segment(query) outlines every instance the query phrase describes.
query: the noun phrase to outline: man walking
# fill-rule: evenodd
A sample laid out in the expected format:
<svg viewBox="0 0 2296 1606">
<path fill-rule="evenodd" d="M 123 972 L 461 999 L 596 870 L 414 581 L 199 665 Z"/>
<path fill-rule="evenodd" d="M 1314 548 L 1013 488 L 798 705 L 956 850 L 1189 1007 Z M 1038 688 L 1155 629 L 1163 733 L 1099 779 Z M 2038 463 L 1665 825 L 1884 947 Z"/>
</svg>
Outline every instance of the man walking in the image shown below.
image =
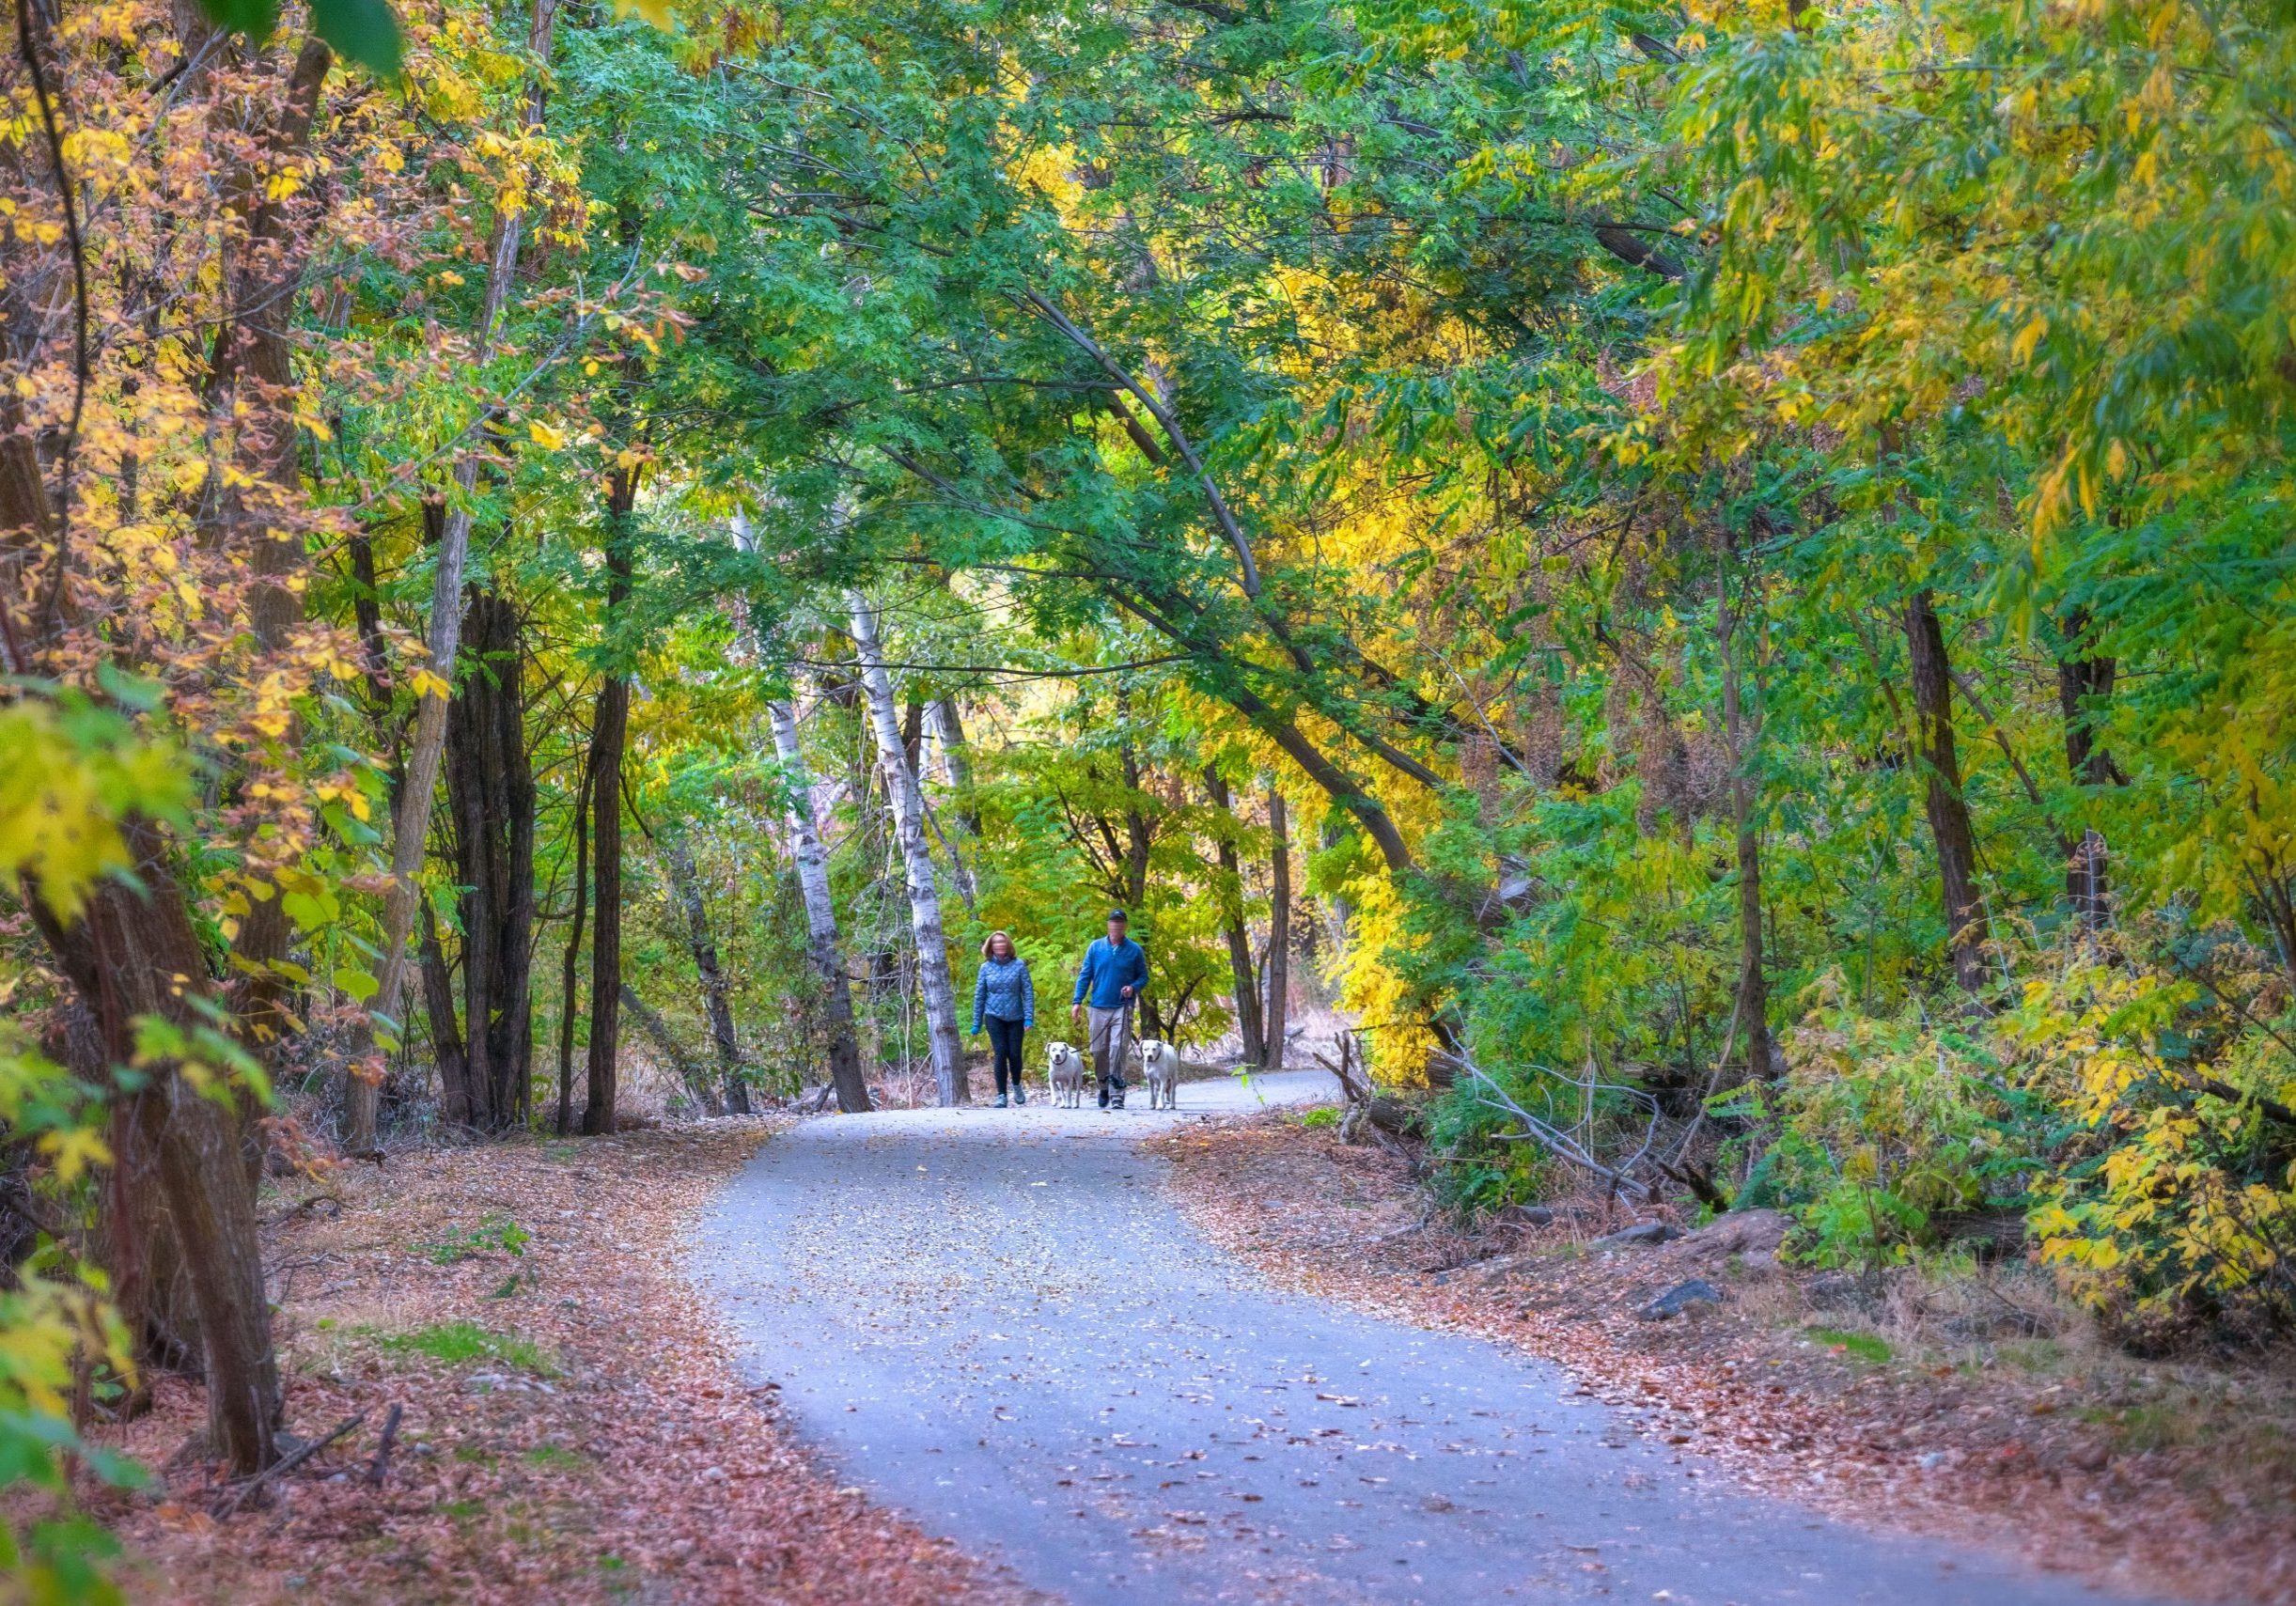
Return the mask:
<svg viewBox="0 0 2296 1606">
<path fill-rule="evenodd" d="M 1145 951 L 1128 936 L 1127 912 L 1117 908 L 1109 914 L 1106 936 L 1090 943 L 1079 973 L 1072 1000 L 1072 1023 L 1081 1027 L 1089 1014 L 1088 1044 L 1098 1080 L 1100 1107 L 1123 1109 L 1125 1091 L 1124 1068 L 1132 1038 L 1132 1013 L 1148 976 Z"/>
</svg>

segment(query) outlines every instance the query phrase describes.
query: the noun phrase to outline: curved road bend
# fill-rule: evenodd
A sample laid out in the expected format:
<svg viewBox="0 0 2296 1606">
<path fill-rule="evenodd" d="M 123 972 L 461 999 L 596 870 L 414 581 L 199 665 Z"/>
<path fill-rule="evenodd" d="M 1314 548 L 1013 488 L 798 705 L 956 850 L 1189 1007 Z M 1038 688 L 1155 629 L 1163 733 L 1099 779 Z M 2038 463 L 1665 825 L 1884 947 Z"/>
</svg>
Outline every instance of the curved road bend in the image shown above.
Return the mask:
<svg viewBox="0 0 2296 1606">
<path fill-rule="evenodd" d="M 1044 1590 L 1090 1603 L 1667 1600 L 1688 1606 L 1888 1602 L 1895 1606 L 2054 1606 L 2101 1597 L 1979 1553 L 1866 1534 L 1743 1492 L 1633 1433 L 1551 1366 L 1481 1341 L 1394 1324 L 1272 1288 L 1173 1218 L 1139 1137 L 1192 1114 L 1334 1096 L 1329 1077 L 1295 1071 L 1239 1084 L 1184 1084 L 1179 1116 L 1052 1109 L 925 1111 L 813 1120 L 768 1143 L 708 1218 L 694 1267 L 738 1328 L 754 1378 L 779 1380 L 791 1421 L 840 1475 Z"/>
</svg>

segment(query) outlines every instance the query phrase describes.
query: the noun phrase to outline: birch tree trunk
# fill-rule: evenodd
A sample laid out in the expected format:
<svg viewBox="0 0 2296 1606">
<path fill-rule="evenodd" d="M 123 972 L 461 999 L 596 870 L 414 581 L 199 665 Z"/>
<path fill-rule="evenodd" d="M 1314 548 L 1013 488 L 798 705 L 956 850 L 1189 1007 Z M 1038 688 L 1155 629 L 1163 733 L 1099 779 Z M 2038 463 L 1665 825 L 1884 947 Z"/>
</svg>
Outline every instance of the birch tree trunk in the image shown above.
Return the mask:
<svg viewBox="0 0 2296 1606">
<path fill-rule="evenodd" d="M 871 1106 L 862 1071 L 848 974 L 829 877 L 828 856 L 818 824 L 793 706 L 787 700 L 773 700 L 768 707 L 789 800 L 789 819 L 808 928 L 808 954 L 823 990 L 829 1022 L 829 1076 L 843 1114 L 867 1113 Z"/>
<path fill-rule="evenodd" d="M 898 841 L 902 856 L 922 993 L 927 1016 L 931 1057 L 943 1106 L 970 1102 L 939 894 L 925 829 L 923 798 L 915 775 L 907 761 L 899 717 L 888 672 L 883 663 L 878 619 L 872 605 L 857 591 L 847 593 L 852 631 L 859 650 L 861 678 L 879 749 L 882 772 L 894 813 Z"/>
<path fill-rule="evenodd" d="M 480 461 L 477 453 L 463 453 L 454 471 L 457 491 L 447 510 L 436 558 L 425 667 L 436 684 L 426 685 L 418 700 L 415 728 L 393 817 L 392 881 L 384 900 L 379 983 L 371 1012 L 398 1032 L 409 949 L 432 800 L 441 772 L 446 731 L 447 695 L 460 648 L 462 579 L 469 546 L 471 503 Z M 510 294 L 523 236 L 523 213 L 501 210 L 494 219 L 485 289 L 473 354 L 474 366 L 483 366 L 492 351 L 495 332 Z M 341 1137 L 345 1149 L 353 1154 L 374 1153 L 381 1075 L 368 1040 L 350 1056 Z M 558 0 L 532 0 L 528 48 L 538 64 L 549 61 Z M 545 104 L 545 83 L 538 73 L 531 85 L 523 125 L 529 133 L 540 125 Z"/>
<path fill-rule="evenodd" d="M 789 800 L 788 816 L 808 928 L 808 956 L 821 985 L 828 1020 L 828 1072 L 842 1114 L 868 1113 L 871 1108 L 856 1032 L 851 983 L 830 881 L 828 853 L 820 827 L 792 701 L 781 698 L 769 702 L 769 715 Z M 756 538 L 745 515 L 738 509 L 731 520 L 732 536 L 743 552 L 756 553 Z M 762 663 L 768 656 L 753 613 L 743 613 L 743 626 L 753 656 Z"/>
</svg>

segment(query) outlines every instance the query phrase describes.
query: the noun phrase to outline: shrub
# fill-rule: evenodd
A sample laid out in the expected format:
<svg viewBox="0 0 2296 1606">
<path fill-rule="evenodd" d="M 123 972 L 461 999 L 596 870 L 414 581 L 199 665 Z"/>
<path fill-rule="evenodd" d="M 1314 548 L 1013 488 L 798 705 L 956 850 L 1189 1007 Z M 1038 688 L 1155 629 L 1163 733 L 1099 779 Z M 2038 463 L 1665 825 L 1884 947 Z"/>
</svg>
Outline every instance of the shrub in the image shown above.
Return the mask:
<svg viewBox="0 0 2296 1606">
<path fill-rule="evenodd" d="M 2198 964 L 2173 947 L 2164 950 L 2170 970 L 2139 959 L 2117 943 L 2056 977 L 2029 982 L 2021 1007 L 2007 1023 L 2030 1056 L 2027 1078 L 2066 1113 L 2072 1134 L 2054 1174 L 2040 1191 L 2031 1224 L 2043 1261 L 2058 1268 L 2068 1287 L 2106 1316 L 2141 1327 L 2208 1318 L 2286 1327 L 2296 1319 L 2296 1055 L 2265 1014 L 2283 989 L 2277 976 L 2241 945 L 2217 946 Z"/>
<path fill-rule="evenodd" d="M 1843 1003 L 1840 978 L 1834 975 L 1813 988 L 1813 1006 L 1790 1039 L 1790 1071 L 1777 1085 L 1748 1084 L 1717 1102 L 1715 1114 L 1749 1124 L 1741 1152 L 1758 1152 L 1741 1192 L 1742 1203 L 1783 1205 L 1799 1223 L 1798 1253 L 1818 1265 L 1899 1263 L 1932 1237 L 1932 1217 L 1942 1212 L 2021 1202 L 2039 1163 L 2034 1151 L 2045 1125 L 2036 1102 L 2004 1080 L 2001 1046 L 1989 1026 L 1936 1022 L 1915 1006 L 1891 1017 L 1866 1015 Z"/>
</svg>

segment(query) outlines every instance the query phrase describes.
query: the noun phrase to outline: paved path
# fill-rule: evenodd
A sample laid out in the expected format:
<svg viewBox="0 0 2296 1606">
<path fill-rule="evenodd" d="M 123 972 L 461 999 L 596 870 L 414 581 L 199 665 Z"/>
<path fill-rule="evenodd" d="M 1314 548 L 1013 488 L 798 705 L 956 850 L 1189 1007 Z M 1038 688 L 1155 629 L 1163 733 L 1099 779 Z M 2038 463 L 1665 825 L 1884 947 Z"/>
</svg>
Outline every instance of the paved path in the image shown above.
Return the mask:
<svg viewBox="0 0 2296 1606">
<path fill-rule="evenodd" d="M 1332 1096 L 1320 1073 L 1286 1073 L 1247 1093 L 1230 1083 L 1183 1085 L 1180 1115 L 981 1109 L 819 1118 L 768 1143 L 710 1218 L 695 1266 L 741 1330 L 755 1377 L 781 1381 L 789 1418 L 844 1477 L 1039 1587 L 1080 1602 L 1610 1600 L 2054 1606 L 2098 1596 L 1975 1554 L 1864 1535 L 1726 1489 L 1719 1477 L 1642 1441 L 1549 1366 L 1477 1340 L 1395 1325 L 1272 1288 L 1175 1221 L 1137 1138 L 1195 1112 Z"/>
</svg>

